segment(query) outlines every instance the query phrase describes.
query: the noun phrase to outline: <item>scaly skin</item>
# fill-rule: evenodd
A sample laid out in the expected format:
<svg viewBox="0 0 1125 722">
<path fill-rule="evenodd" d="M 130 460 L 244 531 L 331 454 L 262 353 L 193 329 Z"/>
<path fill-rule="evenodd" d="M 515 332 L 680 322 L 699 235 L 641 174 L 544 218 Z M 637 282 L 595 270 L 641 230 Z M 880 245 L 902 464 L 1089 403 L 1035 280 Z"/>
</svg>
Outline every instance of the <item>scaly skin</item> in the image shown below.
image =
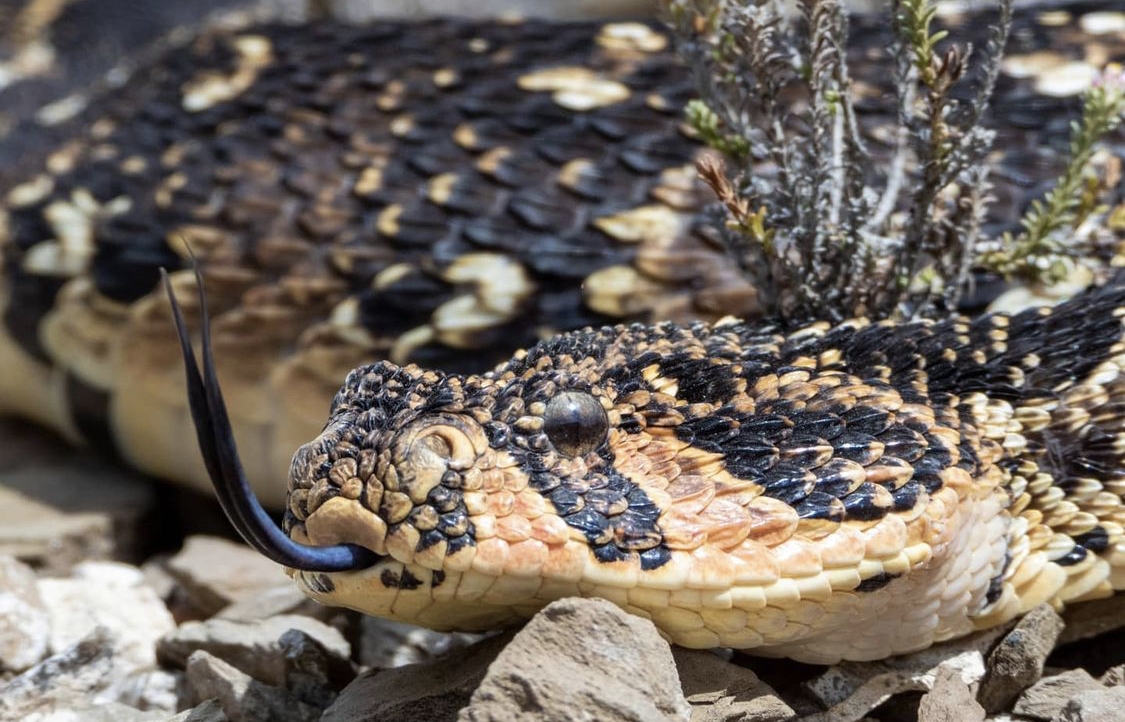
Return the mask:
<svg viewBox="0 0 1125 722">
<path fill-rule="evenodd" d="M 784 332 L 763 322 L 609 327 L 563 335 L 519 353 L 492 373 L 467 377 L 381 363 L 353 370 L 337 395 L 325 431 L 293 457 L 285 527 L 292 540 L 317 545 L 352 542 L 385 556 L 361 572 L 294 572 L 299 588 L 318 601 L 442 629 L 482 630 L 528 616 L 555 598 L 572 595 L 604 597 L 655 622 L 671 641 L 691 647 L 730 646 L 824 663 L 902 653 L 1010 619 L 1036 605 L 1104 596 L 1125 585 L 1125 471 L 1121 413 L 1125 399 L 1125 277 L 1050 310 L 907 324 L 852 322 Z"/>
</svg>

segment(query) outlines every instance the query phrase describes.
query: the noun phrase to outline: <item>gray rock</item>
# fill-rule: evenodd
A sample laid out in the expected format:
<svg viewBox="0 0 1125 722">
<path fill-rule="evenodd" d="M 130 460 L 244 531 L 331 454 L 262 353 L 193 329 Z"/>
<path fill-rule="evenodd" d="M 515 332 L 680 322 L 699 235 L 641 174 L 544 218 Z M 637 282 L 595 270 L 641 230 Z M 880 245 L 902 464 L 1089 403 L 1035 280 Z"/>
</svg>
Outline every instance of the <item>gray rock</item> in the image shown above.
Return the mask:
<svg viewBox="0 0 1125 722">
<path fill-rule="evenodd" d="M 844 720 L 858 720 L 893 696 L 906 692 L 929 691 L 944 668 L 955 671 L 970 689 L 976 689 L 985 673 L 984 654 L 1008 628 L 1001 627 L 936 645 L 921 651 L 874 662 L 844 662 L 833 666 L 817 677 L 802 685 L 814 701 L 826 711 L 802 718 L 802 722 L 840 722 Z"/>
<path fill-rule="evenodd" d="M 50 712 L 56 708 L 66 709 L 77 704 L 84 704 L 110 685 L 116 673 L 115 650 L 108 630 L 100 627 L 70 648 L 48 658 L 19 675 L 0 685 L 0 719 L 20 720 L 32 714 Z"/>
<path fill-rule="evenodd" d="M 315 619 L 298 615 L 280 615 L 265 619 L 245 622 L 216 618 L 200 622 L 188 622 L 161 638 L 156 648 L 159 659 L 167 666 L 184 667 L 190 655 L 197 650 L 203 650 L 221 659 L 254 678 L 267 684 L 285 685 L 286 664 L 280 638 L 291 629 L 300 630 L 319 642 L 334 663 L 349 664 L 350 646 L 339 631 Z"/>
<path fill-rule="evenodd" d="M 290 629 L 281 635 L 279 642 L 285 663 L 285 688 L 302 701 L 323 709 L 335 699 L 338 691 L 355 678 L 356 672 L 350 661 L 333 654 L 314 638 L 299 629 Z"/>
<path fill-rule="evenodd" d="M 166 570 L 183 588 L 191 602 L 204 618 L 214 615 L 230 604 L 253 597 L 263 590 L 275 587 L 286 579 L 283 568 L 244 545 L 217 537 L 195 536 L 188 538 L 180 551 L 166 562 Z"/>
<path fill-rule="evenodd" d="M 1107 689 L 1082 668 L 1067 671 L 1060 674 L 1043 678 L 1022 693 L 1012 709 L 1014 713 L 1036 720 L 1050 720 L 1058 716 L 1069 701 L 1085 691 Z"/>
<path fill-rule="evenodd" d="M 116 702 L 108 702 L 94 703 L 89 701 L 77 700 L 72 704 L 61 704 L 32 712 L 22 717 L 20 722 L 161 722 L 166 716 L 164 712 L 144 711 Z"/>
<path fill-rule="evenodd" d="M 361 675 L 344 689 L 322 717 L 322 722 L 448 722 L 456 721 L 459 710 L 466 706 L 489 666 L 512 637 L 512 632 L 485 639 L 467 648 L 452 651 L 429 663 L 409 665 L 385 670 L 371 670 Z"/>
<path fill-rule="evenodd" d="M 154 646 L 160 637 L 176 627 L 172 617 L 160 599 L 148 584 L 144 575 L 135 567 L 115 562 L 91 561 L 75 566 L 71 578 L 47 578 L 39 580 L 39 589 L 51 620 L 50 648 L 55 654 L 69 647 L 87 635 L 96 627 L 104 627 L 112 634 L 119 662 L 135 669 L 148 669 L 155 666 Z"/>
<path fill-rule="evenodd" d="M 1109 688 L 1088 690 L 1081 692 L 1065 704 L 1060 712 L 1054 719 L 1058 722 L 1120 722 L 1125 716 L 1125 687 L 1118 686 Z"/>
<path fill-rule="evenodd" d="M 650 621 L 629 614 L 606 600 L 570 598 L 551 603 L 537 614 L 498 655 L 465 709 L 458 714 L 459 722 L 548 721 L 563 719 L 610 719 L 622 721 L 653 722 L 660 720 L 688 720 L 692 712 L 682 693 L 672 652 Z"/>
<path fill-rule="evenodd" d="M 356 651 L 357 661 L 362 665 L 378 668 L 390 668 L 428 662 L 455 649 L 464 648 L 481 640 L 483 635 L 441 633 L 404 623 L 364 615 L 360 619 L 361 629 Z"/>
<path fill-rule="evenodd" d="M 1103 673 L 1099 680 L 1103 685 L 1110 686 L 1118 686 L 1125 685 L 1125 664 L 1121 664 L 1110 668 Z"/>
<path fill-rule="evenodd" d="M 188 684 L 197 700 L 217 699 L 227 717 L 233 722 L 315 722 L 320 719 L 321 710 L 298 700 L 286 690 L 265 684 L 245 674 L 218 658 L 204 651 L 200 650 L 192 653 L 187 662 L 186 675 Z"/>
<path fill-rule="evenodd" d="M 997 644 L 988 656 L 986 665 L 988 670 L 980 688 L 978 698 L 986 711 L 995 712 L 1008 708 L 1021 692 L 1042 677 L 1045 661 L 1053 649 L 1064 626 L 1063 620 L 1048 605 L 1043 604 L 1029 612 Z"/>
<path fill-rule="evenodd" d="M 1060 645 L 1091 638 L 1107 632 L 1125 627 L 1125 604 L 1122 604 L 1120 594 L 1069 606 L 1062 615 L 1066 625 L 1058 640 Z"/>
<path fill-rule="evenodd" d="M 170 718 L 168 718 L 163 722 L 230 722 L 223 710 L 222 706 L 217 699 L 210 699 L 201 703 L 192 709 L 186 710 Z"/>
<path fill-rule="evenodd" d="M 984 709 L 975 698 L 971 689 L 965 683 L 957 671 L 947 668 L 941 668 L 936 675 L 933 686 L 920 700 L 918 710 L 918 722 L 983 722 L 986 714 Z"/>
<path fill-rule="evenodd" d="M 219 618 L 242 621 L 257 620 L 272 616 L 286 614 L 299 614 L 316 618 L 325 621 L 340 610 L 316 603 L 303 594 L 291 581 L 286 580 L 276 585 L 258 590 L 251 594 L 237 600 L 225 607 L 215 616 Z"/>
<path fill-rule="evenodd" d="M 729 720 L 744 720 L 756 722 L 773 722 L 777 720 L 787 720 L 795 716 L 795 712 L 766 684 L 751 670 L 732 664 L 709 651 L 673 647 L 672 650 L 684 695 L 691 707 L 691 722 L 725 722 Z"/>
<path fill-rule="evenodd" d="M 0 556 L 0 672 L 20 672 L 35 664 L 47 654 L 50 636 L 50 619 L 39 592 L 35 575 L 31 569 L 11 556 Z"/>
<path fill-rule="evenodd" d="M 157 668 L 137 670 L 113 680 L 105 695 L 130 706 L 143 710 L 159 710 L 171 713 L 182 708 L 188 697 L 183 672 L 176 670 L 172 671 Z"/>
<path fill-rule="evenodd" d="M 144 534 L 143 519 L 155 503 L 155 495 L 150 482 L 75 451 L 59 441 L 53 441 L 57 448 L 54 460 L 41 467 L 0 468 L 0 554 L 14 556 L 40 569 L 55 573 L 65 573 L 75 564 L 86 559 L 136 559 Z"/>
</svg>

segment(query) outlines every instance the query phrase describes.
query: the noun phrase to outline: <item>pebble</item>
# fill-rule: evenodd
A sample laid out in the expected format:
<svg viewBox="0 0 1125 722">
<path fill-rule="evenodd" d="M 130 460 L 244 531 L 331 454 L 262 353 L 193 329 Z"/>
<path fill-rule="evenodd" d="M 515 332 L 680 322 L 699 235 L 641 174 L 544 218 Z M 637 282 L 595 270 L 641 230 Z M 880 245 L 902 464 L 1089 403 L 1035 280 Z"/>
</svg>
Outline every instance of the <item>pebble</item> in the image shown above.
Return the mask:
<svg viewBox="0 0 1125 722">
<path fill-rule="evenodd" d="M 549 722 L 561 719 L 610 719 L 622 722 L 689 721 L 692 712 L 680 688 L 675 662 L 669 647 L 650 621 L 629 614 L 606 600 L 569 598 L 550 603 L 519 631 L 491 665 L 469 703 L 458 715 L 458 722 Z"/>
<path fill-rule="evenodd" d="M 453 650 L 428 663 L 408 665 L 386 670 L 374 669 L 362 674 L 342 691 L 335 701 L 325 712 L 321 722 L 417 722 L 422 719 L 431 722 L 455 722 L 460 710 L 466 706 L 483 678 L 488 667 L 512 637 L 511 632 L 487 638 L 468 647 Z"/>
<path fill-rule="evenodd" d="M 1014 713 L 1036 720 L 1048 721 L 1057 717 L 1068 702 L 1084 692 L 1107 689 L 1083 669 L 1078 668 L 1065 671 L 1059 674 L 1043 678 L 1022 693 L 1012 709 Z"/>
<path fill-rule="evenodd" d="M 937 672 L 932 688 L 920 699 L 918 710 L 918 722 L 984 722 L 986 711 L 977 700 L 969 686 L 962 679 L 960 673 L 953 669 L 946 667 Z"/>
<path fill-rule="evenodd" d="M 315 722 L 320 719 L 321 709 L 298 700 L 285 689 L 265 684 L 247 675 L 220 659 L 202 650 L 197 650 L 188 658 L 186 671 L 188 684 L 198 701 L 216 698 L 230 722 Z"/>
<path fill-rule="evenodd" d="M 268 684 L 281 685 L 285 684 L 286 664 L 281 639 L 286 632 L 294 629 L 303 632 L 322 645 L 335 664 L 349 663 L 351 646 L 339 631 L 315 619 L 298 615 L 280 615 L 261 620 L 241 621 L 216 618 L 200 622 L 188 622 L 161 638 L 156 648 L 158 657 L 166 665 L 184 668 L 190 655 L 199 650 L 206 651 L 254 678 Z"/>
<path fill-rule="evenodd" d="M 1009 707 L 1019 694 L 1041 677 L 1046 659 L 1053 649 L 1064 627 L 1064 622 L 1054 610 L 1045 604 L 1034 609 L 1021 619 L 996 645 L 989 654 L 987 660 L 988 671 L 981 685 L 978 698 L 986 711 L 996 712 Z"/>
<path fill-rule="evenodd" d="M 1120 722 L 1125 716 L 1125 687 L 1118 686 L 1102 689 L 1093 689 L 1081 692 L 1065 704 L 1054 719 L 1058 722 Z"/>
<path fill-rule="evenodd" d="M 89 561 L 76 565 L 71 576 L 66 578 L 44 578 L 39 581 L 39 589 L 51 620 L 50 648 L 53 654 L 69 647 L 99 626 L 112 633 L 119 659 L 133 670 L 154 668 L 156 661 L 154 651 L 156 642 L 175 627 L 173 619 L 161 600 L 148 584 L 144 574 L 135 567 L 117 562 Z"/>
<path fill-rule="evenodd" d="M 35 575 L 31 569 L 11 556 L 0 556 L 0 672 L 20 672 L 35 664 L 47 654 L 50 637 L 50 618 L 39 592 Z"/>
<path fill-rule="evenodd" d="M 691 706 L 691 722 L 725 722 L 729 720 L 744 720 L 756 722 L 777 722 L 790 719 L 795 715 L 795 711 L 751 670 L 731 663 L 706 650 L 691 650 L 674 646 L 672 651 L 685 699 Z"/>
<path fill-rule="evenodd" d="M 192 536 L 187 539 L 182 549 L 167 561 L 165 569 L 183 588 L 192 605 L 199 610 L 200 617 L 207 618 L 218 613 L 230 604 L 253 598 L 264 590 L 275 588 L 286 579 L 282 567 L 244 545 L 223 538 L 206 536 Z"/>
</svg>

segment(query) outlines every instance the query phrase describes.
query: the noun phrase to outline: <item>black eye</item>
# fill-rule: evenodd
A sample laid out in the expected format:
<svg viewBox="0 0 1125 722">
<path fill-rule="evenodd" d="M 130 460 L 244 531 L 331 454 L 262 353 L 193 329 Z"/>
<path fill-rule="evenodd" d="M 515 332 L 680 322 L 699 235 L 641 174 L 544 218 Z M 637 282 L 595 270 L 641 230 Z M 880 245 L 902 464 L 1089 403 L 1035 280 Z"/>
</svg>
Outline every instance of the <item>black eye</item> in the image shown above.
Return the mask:
<svg viewBox="0 0 1125 722">
<path fill-rule="evenodd" d="M 606 440 L 608 429 L 608 418 L 600 402 L 590 394 L 579 392 L 563 392 L 548 402 L 544 416 L 544 429 L 549 439 L 557 451 L 568 456 L 577 456 L 586 454 L 595 450 Z"/>
</svg>

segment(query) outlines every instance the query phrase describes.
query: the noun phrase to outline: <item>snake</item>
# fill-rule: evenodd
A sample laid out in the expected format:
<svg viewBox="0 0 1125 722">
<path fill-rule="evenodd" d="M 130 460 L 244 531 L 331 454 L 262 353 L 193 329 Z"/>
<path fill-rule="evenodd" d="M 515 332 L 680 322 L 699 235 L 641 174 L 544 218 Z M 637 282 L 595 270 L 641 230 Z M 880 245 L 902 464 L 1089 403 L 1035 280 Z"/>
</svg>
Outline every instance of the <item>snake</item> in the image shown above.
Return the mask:
<svg viewBox="0 0 1125 722">
<path fill-rule="evenodd" d="M 211 484 L 234 526 L 252 547 L 287 567 L 301 590 L 318 601 L 445 630 L 485 630 L 524 619 L 556 597 L 598 595 L 654 622 L 667 639 L 689 647 L 728 646 L 815 662 L 883 658 L 1006 621 L 1043 602 L 1061 605 L 1109 594 L 1123 585 L 1118 434 L 1121 280 L 1114 279 L 1053 309 L 899 324 L 853 321 L 793 329 L 756 319 L 756 293 L 734 269 L 698 212 L 706 197 L 691 171 L 700 148 L 679 115 L 692 86 L 661 29 L 646 23 L 489 23 L 437 19 L 426 23 L 267 25 L 201 35 L 89 106 L 82 135 L 45 153 L 40 169 L 8 188 L 4 208 L 2 309 L 0 404 L 81 442 L 106 444 L 139 469 L 198 487 Z M 1059 158 L 1041 147 L 1064 138 L 1077 66 L 1122 57 L 1120 34 L 1100 29 L 1114 13 L 1085 9 L 1019 14 L 994 116 L 1003 120 L 996 226 L 1008 226 Z M 881 24 L 857 22 L 857 89 L 868 135 L 887 146 L 885 79 L 869 61 L 889 37 Z M 202 371 L 191 349 L 191 328 L 202 332 Z M 163 267 L 174 320 L 156 282 Z M 281 528 L 266 509 L 284 509 Z"/>
</svg>

